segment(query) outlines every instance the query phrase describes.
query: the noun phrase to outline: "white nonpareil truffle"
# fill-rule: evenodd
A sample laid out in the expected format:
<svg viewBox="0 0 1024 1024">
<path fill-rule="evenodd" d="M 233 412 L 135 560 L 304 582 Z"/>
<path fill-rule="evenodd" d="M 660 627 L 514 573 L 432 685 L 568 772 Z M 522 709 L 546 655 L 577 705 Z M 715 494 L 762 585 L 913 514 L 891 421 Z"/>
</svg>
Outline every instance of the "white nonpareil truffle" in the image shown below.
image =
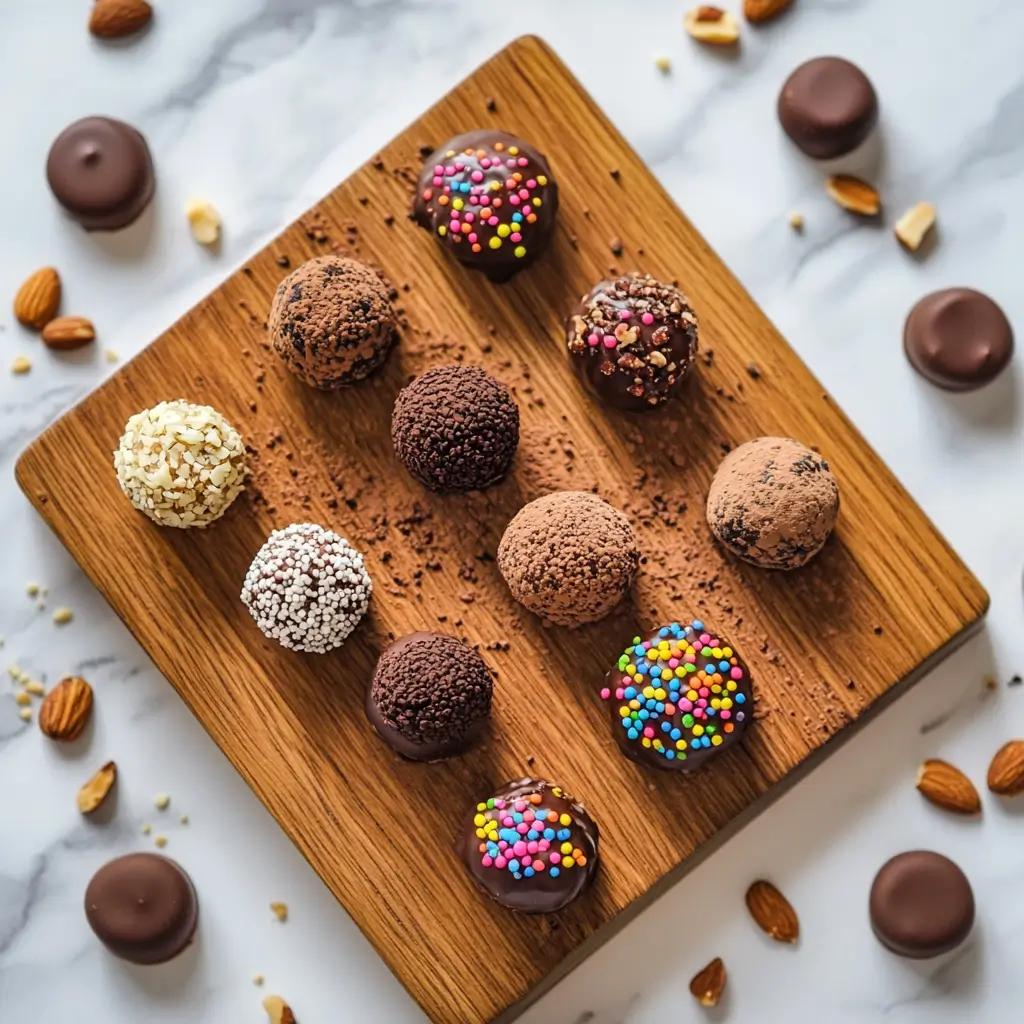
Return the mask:
<svg viewBox="0 0 1024 1024">
<path fill-rule="evenodd" d="M 355 628 L 368 608 L 373 587 L 361 554 L 339 535 L 316 524 L 302 523 L 274 531 L 253 560 L 243 584 L 241 598 L 262 632 L 286 648 L 313 653 L 324 653 L 341 645 Z"/>
<path fill-rule="evenodd" d="M 134 506 L 160 525 L 179 528 L 204 527 L 220 518 L 244 488 L 246 457 L 243 439 L 216 409 L 181 400 L 162 403 L 134 415 L 128 421 L 113 460 L 119 484 Z"/>
</svg>

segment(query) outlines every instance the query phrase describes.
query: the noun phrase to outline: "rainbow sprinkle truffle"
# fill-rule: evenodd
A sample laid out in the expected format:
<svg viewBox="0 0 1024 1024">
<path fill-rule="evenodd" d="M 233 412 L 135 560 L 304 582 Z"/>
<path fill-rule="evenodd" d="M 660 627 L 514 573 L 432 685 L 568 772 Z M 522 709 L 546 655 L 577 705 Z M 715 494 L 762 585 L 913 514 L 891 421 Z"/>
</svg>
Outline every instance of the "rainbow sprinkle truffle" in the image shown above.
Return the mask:
<svg viewBox="0 0 1024 1024">
<path fill-rule="evenodd" d="M 639 764 L 669 770 L 692 771 L 702 766 L 706 760 L 735 743 L 741 736 L 754 711 L 749 669 L 727 641 L 710 631 L 701 620 L 694 620 L 687 625 L 676 622 L 658 629 L 647 638 L 634 637 L 608 675 L 601 697 L 609 702 L 614 733 L 624 754 Z"/>
<path fill-rule="evenodd" d="M 558 785 L 542 780 L 524 779 L 507 784 L 490 798 L 476 804 L 455 846 L 475 883 L 500 904 L 515 911 L 532 914 L 557 912 L 576 898 L 592 880 L 598 863 L 598 827 L 587 811 Z"/>
<path fill-rule="evenodd" d="M 413 208 L 414 218 L 464 265 L 484 272 L 496 284 L 505 281 L 538 258 L 552 235 L 558 204 L 558 190 L 544 156 L 528 144 L 510 134 L 493 130 L 478 130 L 452 138 L 429 157 L 420 173 Z"/>
</svg>

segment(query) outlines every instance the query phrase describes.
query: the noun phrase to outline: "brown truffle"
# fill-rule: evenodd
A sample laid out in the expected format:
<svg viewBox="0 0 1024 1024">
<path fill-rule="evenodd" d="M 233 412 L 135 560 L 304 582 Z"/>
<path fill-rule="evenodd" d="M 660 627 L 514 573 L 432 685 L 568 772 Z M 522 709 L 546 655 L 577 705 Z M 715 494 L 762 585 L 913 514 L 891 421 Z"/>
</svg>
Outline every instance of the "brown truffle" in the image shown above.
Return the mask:
<svg viewBox="0 0 1024 1024">
<path fill-rule="evenodd" d="M 640 559 L 638 541 L 627 516 L 590 492 L 563 491 L 541 497 L 524 506 L 507 526 L 498 548 L 498 566 L 514 598 L 531 611 L 558 625 L 577 626 L 604 618 L 633 586 Z"/>
<path fill-rule="evenodd" d="M 728 455 L 717 469 L 708 497 L 706 518 L 716 538 L 734 554 L 762 568 L 790 570 L 802 566 L 821 550 L 832 531 L 839 509 L 839 489 L 827 462 L 812 450 L 793 439 L 766 437 L 747 442 Z"/>
<path fill-rule="evenodd" d="M 355 260 L 336 256 L 325 256 L 312 259 L 295 270 L 281 282 L 273 300 L 268 323 L 270 337 L 278 354 L 293 373 L 308 384 L 319 389 L 330 390 L 354 384 L 364 379 L 383 364 L 397 340 L 396 322 L 386 287 L 372 269 Z"/>
</svg>

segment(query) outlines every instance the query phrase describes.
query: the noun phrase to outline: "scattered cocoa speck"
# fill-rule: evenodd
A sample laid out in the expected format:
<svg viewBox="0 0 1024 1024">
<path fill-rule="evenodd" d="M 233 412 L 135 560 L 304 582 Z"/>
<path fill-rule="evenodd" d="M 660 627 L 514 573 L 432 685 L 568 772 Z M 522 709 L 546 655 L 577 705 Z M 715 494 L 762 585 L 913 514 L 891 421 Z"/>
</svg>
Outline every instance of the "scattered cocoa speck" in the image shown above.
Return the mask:
<svg viewBox="0 0 1024 1024">
<path fill-rule="evenodd" d="M 993 691 L 997 689 L 998 685 L 994 676 L 990 675 L 986 675 L 983 679 L 983 685 L 986 690 Z"/>
<path fill-rule="evenodd" d="M 372 165 L 374 169 L 380 171 L 384 170 L 385 165 L 382 157 L 379 155 L 372 160 Z"/>
<path fill-rule="evenodd" d="M 880 625 L 876 625 L 873 630 L 874 634 L 877 636 L 883 635 L 884 631 L 883 627 Z"/>
<path fill-rule="evenodd" d="M 384 224 L 389 227 L 393 226 L 395 220 L 394 216 L 388 215 L 384 217 Z"/>
<path fill-rule="evenodd" d="M 243 266 L 242 271 L 247 277 L 252 278 L 253 276 L 253 272 L 250 266 Z"/>
<path fill-rule="evenodd" d="M 761 375 L 761 371 L 757 363 L 753 361 L 749 361 L 746 367 L 746 371 L 751 378 L 755 380 L 760 379 Z"/>
<path fill-rule="evenodd" d="M 704 350 L 700 353 L 705 366 L 709 367 L 713 365 L 714 359 L 714 350 L 709 348 Z"/>
<path fill-rule="evenodd" d="M 610 245 L 610 249 L 613 254 L 617 256 L 621 255 L 623 252 L 623 241 L 617 237 L 611 240 Z"/>
<path fill-rule="evenodd" d="M 431 145 L 423 143 L 418 148 L 418 152 L 421 159 L 426 159 L 431 156 L 434 151 L 434 147 Z"/>
<path fill-rule="evenodd" d="M 1019 674 L 1014 674 L 1008 682 L 1008 686 L 1017 686 L 1021 685 L 1024 680 Z"/>
<path fill-rule="evenodd" d="M 847 689 L 854 689 L 856 685 L 854 679 L 849 679 L 846 684 Z"/>
<path fill-rule="evenodd" d="M 361 205 L 365 207 L 369 204 L 369 198 L 364 196 L 359 198 L 358 200 Z"/>
<path fill-rule="evenodd" d="M 492 113 L 497 111 L 497 105 L 496 100 L 492 97 L 487 97 L 485 102 L 487 110 Z"/>
<path fill-rule="evenodd" d="M 280 255 L 276 257 L 275 261 L 278 266 L 282 268 L 288 268 L 291 266 L 291 262 L 289 256 L 285 255 Z"/>
<path fill-rule="evenodd" d="M 532 767 L 535 761 L 535 757 L 531 755 L 526 758 L 526 763 L 528 767 Z"/>
<path fill-rule="evenodd" d="M 616 167 L 609 170 L 610 176 L 616 181 L 620 179 L 621 174 L 620 169 Z"/>
</svg>

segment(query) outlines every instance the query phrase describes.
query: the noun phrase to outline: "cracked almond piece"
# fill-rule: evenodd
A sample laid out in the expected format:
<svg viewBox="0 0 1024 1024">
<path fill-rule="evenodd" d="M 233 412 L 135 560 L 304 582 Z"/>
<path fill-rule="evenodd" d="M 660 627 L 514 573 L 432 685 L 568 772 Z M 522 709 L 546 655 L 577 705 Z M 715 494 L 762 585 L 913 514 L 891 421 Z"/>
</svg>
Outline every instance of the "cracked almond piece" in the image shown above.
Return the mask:
<svg viewBox="0 0 1024 1024">
<path fill-rule="evenodd" d="M 749 887 L 745 898 L 747 907 L 755 923 L 769 936 L 779 942 L 794 943 L 799 939 L 799 922 L 795 911 L 790 903 L 772 883 L 764 880 L 757 880 Z"/>
<path fill-rule="evenodd" d="M 271 902 L 270 907 L 272 912 L 282 923 L 287 921 L 288 917 L 288 909 L 287 904 L 280 902 Z"/>
<path fill-rule="evenodd" d="M 1016 796 L 1024 791 L 1024 740 L 1011 740 L 998 750 L 989 767 L 987 777 L 988 789 L 997 794 L 1007 796 Z"/>
<path fill-rule="evenodd" d="M 687 12 L 684 18 L 684 28 L 691 37 L 700 42 L 715 45 L 733 45 L 739 41 L 739 23 L 733 15 L 716 6 L 702 5 Z"/>
<path fill-rule="evenodd" d="M 953 765 L 938 759 L 928 759 L 922 763 L 917 776 L 917 788 L 927 800 L 939 807 L 960 814 L 971 815 L 980 813 L 982 808 L 979 795 L 974 785 L 966 775 Z"/>
<path fill-rule="evenodd" d="M 296 1019 L 293 1012 L 287 1003 L 279 995 L 269 995 L 262 1000 L 262 1005 L 269 1018 L 270 1024 L 296 1024 Z"/>
<path fill-rule="evenodd" d="M 792 6 L 794 0 L 744 0 L 743 11 L 746 20 L 752 23 L 760 23 L 765 22 L 777 16 Z"/>
<path fill-rule="evenodd" d="M 14 299 L 13 310 L 16 319 L 24 326 L 40 330 L 55 317 L 60 303 L 62 286 L 58 271 L 52 267 L 44 267 L 33 273 L 20 287 Z"/>
<path fill-rule="evenodd" d="M 39 726 L 43 733 L 58 742 L 70 742 L 78 738 L 84 730 L 91 715 L 93 703 L 93 690 L 89 683 L 80 677 L 68 677 L 63 680 L 47 694 L 40 707 Z"/>
<path fill-rule="evenodd" d="M 845 209 L 861 216 L 871 217 L 876 216 L 881 212 L 881 201 L 879 192 L 876 188 L 863 180 L 849 175 L 837 175 L 828 178 L 826 182 L 826 192 L 836 203 Z"/>
<path fill-rule="evenodd" d="M 11 372 L 19 375 L 28 373 L 31 370 L 32 364 L 29 358 L 23 354 L 16 356 L 11 365 Z"/>
<path fill-rule="evenodd" d="M 116 781 L 117 775 L 116 763 L 112 761 L 107 763 L 84 785 L 80 789 L 77 795 L 77 805 L 80 812 L 86 815 L 90 814 L 99 809 L 110 793 Z"/>
<path fill-rule="evenodd" d="M 709 1007 L 717 1006 L 725 987 L 727 976 L 722 958 L 715 958 L 694 976 L 689 985 L 690 992 L 702 1006 Z"/>
<path fill-rule="evenodd" d="M 895 236 L 902 245 L 910 251 L 917 251 L 935 224 L 937 214 L 935 206 L 928 202 L 920 202 L 910 209 L 897 221 L 894 230 Z"/>
<path fill-rule="evenodd" d="M 207 246 L 215 245 L 220 236 L 222 222 L 220 216 L 212 204 L 202 199 L 191 199 L 186 206 L 186 215 L 188 219 L 191 232 L 195 240 L 201 244 Z"/>
</svg>

